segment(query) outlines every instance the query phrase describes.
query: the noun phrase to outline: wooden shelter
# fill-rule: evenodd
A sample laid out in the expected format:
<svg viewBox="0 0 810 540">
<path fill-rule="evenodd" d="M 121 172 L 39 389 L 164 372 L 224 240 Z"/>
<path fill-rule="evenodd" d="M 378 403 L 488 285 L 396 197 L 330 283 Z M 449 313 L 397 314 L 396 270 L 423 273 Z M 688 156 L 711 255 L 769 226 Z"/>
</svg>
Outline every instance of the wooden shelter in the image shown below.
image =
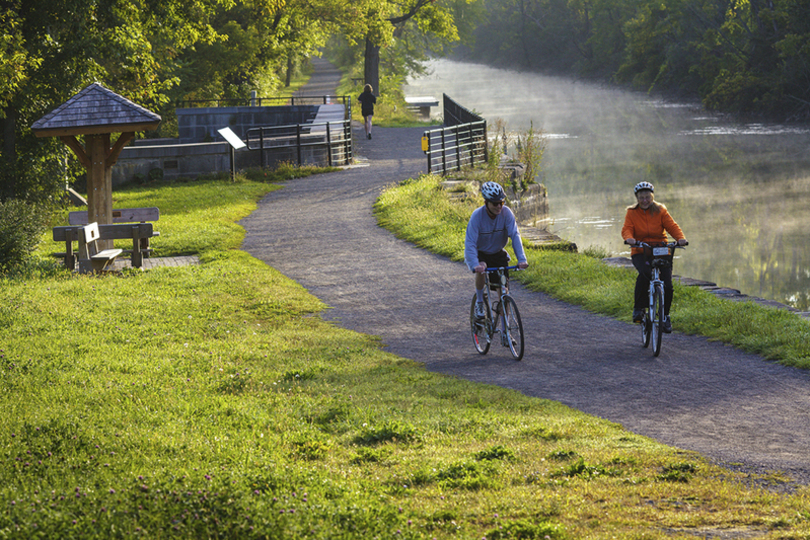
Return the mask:
<svg viewBox="0 0 810 540">
<path fill-rule="evenodd" d="M 133 138 L 136 131 L 156 130 L 161 120 L 160 116 L 132 102 L 97 83 L 93 83 L 33 124 L 31 129 L 37 137 L 47 137 L 58 136 L 75 154 L 87 171 L 88 219 L 103 224 L 113 224 L 112 207 L 112 168 L 125 145 Z M 114 145 L 110 145 L 112 133 L 121 133 Z M 84 135 L 84 146 L 77 140 L 78 135 Z"/>
</svg>

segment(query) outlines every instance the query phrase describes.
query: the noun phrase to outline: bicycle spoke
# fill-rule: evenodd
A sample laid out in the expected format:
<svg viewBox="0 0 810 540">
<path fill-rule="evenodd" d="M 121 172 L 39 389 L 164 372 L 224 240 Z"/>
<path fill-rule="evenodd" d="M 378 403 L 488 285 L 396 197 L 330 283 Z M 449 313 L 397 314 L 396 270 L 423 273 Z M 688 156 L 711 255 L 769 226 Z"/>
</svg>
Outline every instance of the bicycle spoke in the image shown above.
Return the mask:
<svg viewBox="0 0 810 540">
<path fill-rule="evenodd" d="M 502 307 L 504 320 L 504 330 L 508 346 L 514 358 L 518 361 L 522 359 L 524 352 L 524 340 L 522 322 L 518 309 L 514 300 L 510 297 L 503 297 Z"/>
</svg>

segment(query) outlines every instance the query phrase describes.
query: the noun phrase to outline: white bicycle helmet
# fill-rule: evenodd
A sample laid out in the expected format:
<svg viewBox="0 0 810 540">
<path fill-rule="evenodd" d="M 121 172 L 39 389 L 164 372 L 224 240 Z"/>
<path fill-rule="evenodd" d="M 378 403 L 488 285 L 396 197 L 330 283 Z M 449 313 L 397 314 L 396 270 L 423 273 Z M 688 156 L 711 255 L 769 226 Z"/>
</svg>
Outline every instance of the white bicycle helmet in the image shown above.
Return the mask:
<svg viewBox="0 0 810 540">
<path fill-rule="evenodd" d="M 649 190 L 649 191 L 654 193 L 654 187 L 651 183 L 644 181 L 641 182 L 635 185 L 634 190 L 634 194 L 637 194 L 639 191 L 644 190 Z"/>
<path fill-rule="evenodd" d="M 495 203 L 502 201 L 506 198 L 505 193 L 501 185 L 495 182 L 489 181 L 484 183 L 481 187 L 481 191 L 482 195 L 486 201 Z"/>
</svg>

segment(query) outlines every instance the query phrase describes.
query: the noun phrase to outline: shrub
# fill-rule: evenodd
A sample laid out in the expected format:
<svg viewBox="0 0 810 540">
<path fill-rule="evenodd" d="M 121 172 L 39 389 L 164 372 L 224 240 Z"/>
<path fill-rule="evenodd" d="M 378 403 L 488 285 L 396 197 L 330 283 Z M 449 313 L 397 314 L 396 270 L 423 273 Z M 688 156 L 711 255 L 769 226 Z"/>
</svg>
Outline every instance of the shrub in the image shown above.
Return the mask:
<svg viewBox="0 0 810 540">
<path fill-rule="evenodd" d="M 0 274 L 5 274 L 15 267 L 22 264 L 37 247 L 45 228 L 45 219 L 44 212 L 38 207 L 20 200 L 12 199 L 5 202 L 0 202 Z"/>
</svg>

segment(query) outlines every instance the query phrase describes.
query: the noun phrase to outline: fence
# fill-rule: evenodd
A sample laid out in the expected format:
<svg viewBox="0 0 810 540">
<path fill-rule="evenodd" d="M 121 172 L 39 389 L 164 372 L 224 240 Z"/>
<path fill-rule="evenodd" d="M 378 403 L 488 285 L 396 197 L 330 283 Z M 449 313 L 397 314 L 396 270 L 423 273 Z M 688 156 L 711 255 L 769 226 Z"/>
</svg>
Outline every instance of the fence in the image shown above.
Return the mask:
<svg viewBox="0 0 810 540">
<path fill-rule="evenodd" d="M 273 162 L 294 161 L 301 165 L 305 163 L 323 165 L 325 161 L 330 166 L 349 165 L 353 159 L 351 125 L 349 120 L 252 128 L 246 131 L 246 142 L 248 150 L 259 150 L 261 167 L 266 167 L 271 156 Z"/>
<path fill-rule="evenodd" d="M 257 97 L 246 98 L 185 100 L 177 102 L 176 108 L 224 107 L 244 107 L 248 106 L 253 107 L 316 105 L 339 104 L 344 105 L 346 111 L 345 120 L 351 120 L 351 96 L 327 96 L 302 96 L 280 97 L 267 97 L 263 98 Z"/>
<path fill-rule="evenodd" d="M 464 166 L 473 166 L 486 163 L 488 158 L 487 141 L 487 125 L 484 119 L 468 110 L 444 94 L 443 98 L 444 116 L 445 127 L 424 132 L 422 140 L 423 149 L 427 157 L 429 173 L 438 172 L 444 175 L 450 170 L 459 170 Z"/>
<path fill-rule="evenodd" d="M 444 119 L 443 124 L 446 126 L 453 126 L 463 124 L 479 122 L 484 120 L 481 116 L 467 109 L 455 101 L 446 94 L 443 94 L 443 113 Z"/>
</svg>

